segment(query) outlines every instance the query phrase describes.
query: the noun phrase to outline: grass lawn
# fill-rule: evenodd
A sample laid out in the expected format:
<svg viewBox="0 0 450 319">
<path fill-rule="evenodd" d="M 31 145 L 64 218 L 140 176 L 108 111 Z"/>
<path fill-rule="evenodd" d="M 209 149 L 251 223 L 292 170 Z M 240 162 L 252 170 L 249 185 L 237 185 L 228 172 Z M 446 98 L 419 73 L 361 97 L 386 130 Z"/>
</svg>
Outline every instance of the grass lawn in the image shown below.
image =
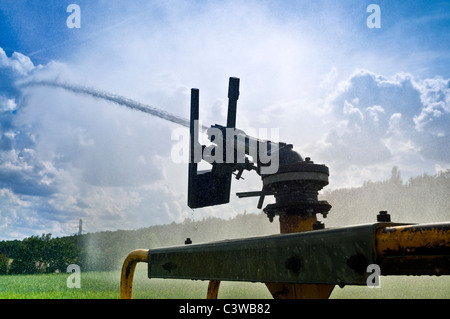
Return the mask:
<svg viewBox="0 0 450 319">
<path fill-rule="evenodd" d="M 87 272 L 81 274 L 81 288 L 68 288 L 66 284 L 69 273 L 30 275 L 0 276 L 0 299 L 110 299 L 119 298 L 120 272 Z M 364 298 L 450 298 L 450 277 L 433 277 L 429 276 L 413 277 L 400 276 L 402 277 L 381 277 L 381 288 L 368 288 L 364 286 L 347 286 L 343 288 L 336 287 L 331 295 L 331 299 Z M 174 298 L 181 299 L 205 299 L 208 282 L 204 281 L 157 279 L 147 279 L 146 266 L 138 265 L 133 283 L 133 299 L 170 299 Z M 257 299 L 272 298 L 264 284 L 258 283 L 223 282 L 220 287 L 219 298 L 242 299 Z"/>
</svg>

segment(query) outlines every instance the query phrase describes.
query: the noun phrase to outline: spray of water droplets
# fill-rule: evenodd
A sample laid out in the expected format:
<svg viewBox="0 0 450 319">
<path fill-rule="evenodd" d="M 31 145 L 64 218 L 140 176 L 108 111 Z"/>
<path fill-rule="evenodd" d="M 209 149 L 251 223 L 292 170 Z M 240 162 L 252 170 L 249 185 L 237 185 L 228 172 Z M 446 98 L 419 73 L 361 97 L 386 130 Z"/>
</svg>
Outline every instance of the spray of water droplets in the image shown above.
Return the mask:
<svg viewBox="0 0 450 319">
<path fill-rule="evenodd" d="M 105 100 L 131 109 L 140 111 L 177 124 L 189 128 L 190 124 L 189 120 L 152 106 L 146 105 L 128 98 L 118 95 L 88 87 L 74 85 L 56 82 L 57 81 L 33 81 L 19 85 L 23 87 L 36 86 L 44 86 L 64 89 L 77 94 L 84 94 L 96 98 Z M 209 127 L 203 126 L 200 129 L 205 132 Z"/>
</svg>

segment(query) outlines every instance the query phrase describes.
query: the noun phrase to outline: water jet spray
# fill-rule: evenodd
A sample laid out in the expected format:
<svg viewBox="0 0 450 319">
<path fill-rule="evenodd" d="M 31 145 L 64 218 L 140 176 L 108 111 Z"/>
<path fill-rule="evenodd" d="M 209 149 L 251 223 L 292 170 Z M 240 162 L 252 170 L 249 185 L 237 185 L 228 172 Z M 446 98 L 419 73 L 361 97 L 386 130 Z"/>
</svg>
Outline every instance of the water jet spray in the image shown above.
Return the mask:
<svg viewBox="0 0 450 319">
<path fill-rule="evenodd" d="M 177 115 L 172 114 L 159 108 L 147 105 L 122 96 L 107 92 L 87 87 L 62 83 L 54 81 L 41 80 L 43 81 L 32 81 L 19 84 L 20 87 L 44 86 L 64 89 L 73 93 L 87 95 L 95 98 L 100 99 L 124 106 L 130 109 L 140 111 L 177 124 L 182 126 L 189 127 L 189 121 Z M 200 128 L 204 131 L 208 130 L 205 125 Z"/>
</svg>

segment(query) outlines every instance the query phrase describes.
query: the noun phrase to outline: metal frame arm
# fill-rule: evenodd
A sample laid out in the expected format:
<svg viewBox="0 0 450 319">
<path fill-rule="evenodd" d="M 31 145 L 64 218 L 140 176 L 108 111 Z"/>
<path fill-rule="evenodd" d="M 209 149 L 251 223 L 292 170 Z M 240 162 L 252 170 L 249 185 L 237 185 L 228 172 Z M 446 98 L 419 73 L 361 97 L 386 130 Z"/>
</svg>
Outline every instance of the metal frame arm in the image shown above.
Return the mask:
<svg viewBox="0 0 450 319">
<path fill-rule="evenodd" d="M 132 299 L 132 287 L 135 269 L 138 262 L 144 262 L 148 263 L 148 249 L 139 249 L 131 252 L 124 261 L 121 273 L 120 292 L 120 299 Z"/>
</svg>

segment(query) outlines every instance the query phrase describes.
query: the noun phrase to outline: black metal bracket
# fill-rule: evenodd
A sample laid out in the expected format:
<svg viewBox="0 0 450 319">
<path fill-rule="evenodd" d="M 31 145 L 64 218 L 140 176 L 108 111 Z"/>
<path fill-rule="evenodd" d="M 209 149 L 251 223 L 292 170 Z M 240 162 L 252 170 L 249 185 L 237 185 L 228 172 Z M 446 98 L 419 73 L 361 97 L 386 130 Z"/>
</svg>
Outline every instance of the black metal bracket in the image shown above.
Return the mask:
<svg viewBox="0 0 450 319">
<path fill-rule="evenodd" d="M 188 178 L 188 206 L 191 208 L 198 208 L 223 204 L 228 203 L 230 199 L 231 180 L 233 173 L 238 167 L 225 163 L 212 163 L 212 170 L 198 171 L 198 163 L 203 159 L 203 155 L 196 159 L 196 150 L 200 149 L 202 155 L 205 146 L 201 146 L 198 140 L 199 128 L 198 122 L 199 118 L 199 89 L 191 89 L 191 96 L 190 134 L 190 156 Z M 239 78 L 231 77 L 229 81 L 228 97 L 229 101 L 228 105 L 227 128 L 235 128 L 236 123 L 237 103 L 239 96 Z M 243 172 L 239 171 L 239 178 Z"/>
</svg>

